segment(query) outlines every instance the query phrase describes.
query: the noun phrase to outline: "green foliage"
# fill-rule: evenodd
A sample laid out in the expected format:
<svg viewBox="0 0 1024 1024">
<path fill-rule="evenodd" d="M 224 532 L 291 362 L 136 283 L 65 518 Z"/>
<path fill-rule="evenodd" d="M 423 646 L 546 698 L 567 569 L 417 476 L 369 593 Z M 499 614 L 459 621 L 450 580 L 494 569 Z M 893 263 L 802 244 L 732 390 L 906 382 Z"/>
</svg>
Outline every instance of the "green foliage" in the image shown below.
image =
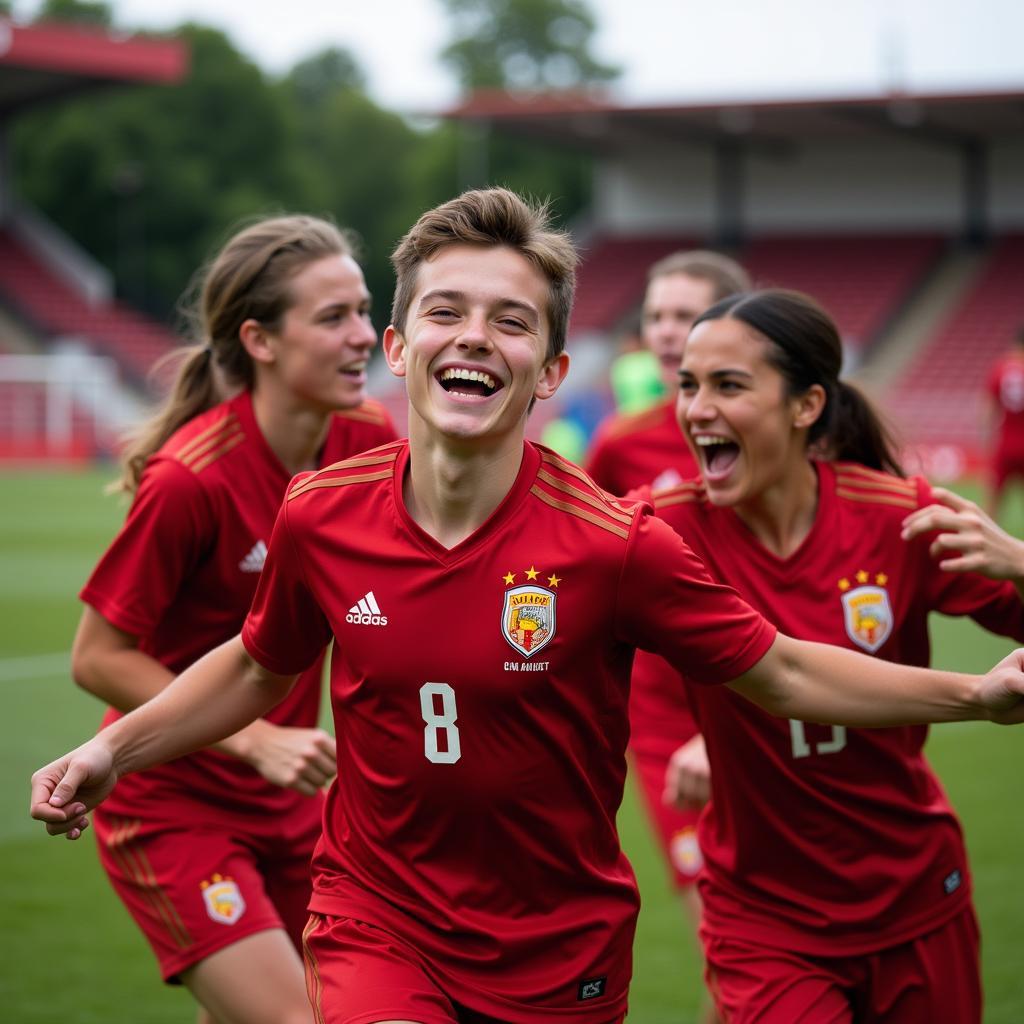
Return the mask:
<svg viewBox="0 0 1024 1024">
<path fill-rule="evenodd" d="M 579 88 L 612 80 L 621 70 L 600 61 L 589 50 L 597 23 L 583 0 L 441 0 L 453 23 L 454 37 L 441 53 L 442 59 L 453 71 L 464 89 L 550 90 Z"/>
<path fill-rule="evenodd" d="M 52 20 L 104 27 L 110 26 L 113 21 L 112 6 L 104 0 L 45 0 L 38 12 L 38 20 Z"/>
</svg>

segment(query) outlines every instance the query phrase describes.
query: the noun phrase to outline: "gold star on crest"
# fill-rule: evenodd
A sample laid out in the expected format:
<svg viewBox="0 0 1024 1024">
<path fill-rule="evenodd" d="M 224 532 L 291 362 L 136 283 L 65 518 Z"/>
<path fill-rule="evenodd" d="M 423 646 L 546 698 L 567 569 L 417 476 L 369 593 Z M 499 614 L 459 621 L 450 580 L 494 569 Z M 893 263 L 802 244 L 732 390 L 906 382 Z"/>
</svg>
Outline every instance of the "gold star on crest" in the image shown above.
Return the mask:
<svg viewBox="0 0 1024 1024">
<path fill-rule="evenodd" d="M 859 583 L 867 583 L 871 575 L 866 570 L 861 570 L 856 573 L 856 578 Z"/>
<path fill-rule="evenodd" d="M 553 588 L 557 588 L 562 579 L 556 575 L 552 575 L 548 577 L 549 586 Z"/>
<path fill-rule="evenodd" d="M 515 575 L 510 570 L 503 578 L 504 582 L 508 585 L 513 583 L 515 579 Z"/>
<path fill-rule="evenodd" d="M 875 581 L 878 586 L 885 586 L 888 581 L 888 576 L 884 573 L 878 573 L 875 578 Z"/>
<path fill-rule="evenodd" d="M 841 591 L 845 591 L 849 589 L 851 585 L 850 581 L 844 577 L 838 583 L 838 587 Z"/>
<path fill-rule="evenodd" d="M 526 576 L 527 580 L 536 580 L 538 576 L 538 571 L 531 565 L 530 569 L 526 570 Z"/>
</svg>

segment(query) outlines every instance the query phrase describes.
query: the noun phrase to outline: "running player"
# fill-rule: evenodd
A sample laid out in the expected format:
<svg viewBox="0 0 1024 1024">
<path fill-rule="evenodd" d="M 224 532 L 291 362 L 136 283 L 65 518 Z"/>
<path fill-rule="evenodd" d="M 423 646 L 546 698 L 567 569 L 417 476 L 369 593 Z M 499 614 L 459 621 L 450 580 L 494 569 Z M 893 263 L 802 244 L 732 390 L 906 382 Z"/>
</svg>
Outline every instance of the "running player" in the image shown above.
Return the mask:
<svg viewBox="0 0 1024 1024">
<path fill-rule="evenodd" d="M 395 437 L 385 412 L 365 399 L 366 364 L 376 339 L 368 314 L 370 297 L 349 246 L 335 226 L 308 216 L 288 216 L 258 222 L 231 238 L 206 273 L 197 319 L 203 342 L 185 353 L 173 394 L 127 450 L 122 486 L 135 497 L 125 523 L 81 592 L 85 606 L 71 657 L 77 682 L 112 706 L 105 725 L 148 700 L 198 657 L 238 632 L 251 603 L 278 507 L 294 473 L 332 462 Z M 319 658 L 299 679 L 287 700 L 220 746 L 123 779 L 95 816 L 101 861 L 116 891 L 153 947 L 165 981 L 185 984 L 215 1021 L 276 1024 L 309 1020 L 299 946 L 310 890 L 308 863 L 320 831 L 321 787 L 336 770 L 334 740 L 317 726 L 321 687 Z M 236 397 L 219 402 L 218 375 Z"/>
<path fill-rule="evenodd" d="M 715 252 L 698 250 L 673 253 L 650 266 L 642 313 L 641 338 L 647 350 L 656 358 L 667 399 L 640 413 L 612 415 L 599 427 L 585 465 L 595 481 L 615 495 L 646 485 L 667 487 L 698 475 L 697 464 L 679 428 L 675 412 L 679 365 L 692 324 L 705 309 L 731 294 L 748 290 L 751 282 L 744 268 L 728 257 Z M 679 891 L 687 918 L 695 929 L 700 920 L 700 904 L 696 881 L 704 863 L 696 834 L 701 802 L 697 793 L 690 806 L 680 807 L 663 800 L 666 769 L 675 750 L 698 734 L 684 688 L 672 683 L 666 688 L 645 685 L 657 678 L 644 674 L 635 678 L 630 694 L 630 749 L 633 770 L 652 829 L 660 845 L 674 887 Z M 704 1020 L 714 1021 L 714 1014 L 705 1010 Z M 689 752 L 699 758 L 698 742 Z"/>
<path fill-rule="evenodd" d="M 706 866 L 701 883 L 709 983 L 725 1021 L 789 1024 L 794 1021 L 920 1021 L 972 1024 L 981 1014 L 977 926 L 971 905 L 969 870 L 959 822 L 922 752 L 924 726 L 866 730 L 820 725 L 799 712 L 776 719 L 724 687 L 692 686 L 689 691 L 710 760 L 712 800 L 699 825 Z M 700 316 L 690 336 L 680 373 L 679 421 L 701 463 L 702 478 L 654 494 L 655 509 L 703 559 L 714 577 L 729 584 L 787 635 L 866 652 L 879 660 L 918 666 L 929 662 L 928 613 L 969 615 L 996 632 L 1024 639 L 1024 609 L 1014 584 L 942 567 L 929 550 L 937 528 L 951 533 L 933 549 L 936 555 L 957 550 L 955 511 L 934 508 L 934 496 L 923 479 L 904 479 L 881 425 L 858 391 L 838 380 L 842 349 L 835 325 L 812 300 L 796 292 L 764 291 L 726 299 Z M 978 544 L 977 568 L 1024 582 L 1024 557 L 996 566 L 991 540 Z M 686 796 L 704 785 L 703 773 L 690 773 L 685 749 L 671 769 L 670 787 Z M 670 686 L 664 661 L 639 654 L 635 670 Z"/>
<path fill-rule="evenodd" d="M 1012 477 L 1024 480 L 1024 326 L 1018 330 L 1013 348 L 995 364 L 989 374 L 986 387 L 991 451 L 986 509 L 990 516 L 997 517 L 1007 484 Z"/>
<path fill-rule="evenodd" d="M 281 509 L 253 606 L 241 635 L 202 658 L 160 695 L 33 776 L 32 812 L 52 833 L 78 837 L 91 809 L 122 775 L 231 734 L 281 700 L 334 636 L 332 687 L 340 770 L 330 791 L 314 867 L 313 913 L 306 931 L 307 984 L 318 1020 L 332 1024 L 489 1022 L 611 1024 L 624 1015 L 638 894 L 614 827 L 624 782 L 628 677 L 636 646 L 653 649 L 709 685 L 726 683 L 777 713 L 861 726 L 940 718 L 1024 719 L 1024 651 L 980 677 L 899 667 L 852 652 L 788 639 L 707 574 L 680 539 L 643 505 L 615 502 L 571 464 L 523 439 L 529 408 L 556 393 L 569 365 L 564 349 L 576 256 L 567 238 L 548 229 L 543 214 L 502 188 L 468 193 L 422 216 L 396 249 L 397 289 L 384 349 L 393 372 L 407 380 L 411 437 L 295 480 Z"/>
</svg>

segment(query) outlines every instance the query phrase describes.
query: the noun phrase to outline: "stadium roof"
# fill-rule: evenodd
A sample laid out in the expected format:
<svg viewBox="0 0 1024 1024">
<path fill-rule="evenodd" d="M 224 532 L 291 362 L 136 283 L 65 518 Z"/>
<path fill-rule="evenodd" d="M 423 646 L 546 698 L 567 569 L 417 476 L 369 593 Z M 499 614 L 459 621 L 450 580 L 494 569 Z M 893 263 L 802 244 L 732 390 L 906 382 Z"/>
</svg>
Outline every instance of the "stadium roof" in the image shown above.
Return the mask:
<svg viewBox="0 0 1024 1024">
<path fill-rule="evenodd" d="M 604 97 L 583 93 L 516 95 L 498 91 L 476 93 L 442 115 L 448 119 L 491 124 L 507 133 L 598 151 L 615 151 L 660 143 L 697 144 L 732 140 L 739 142 L 787 143 L 808 138 L 862 139 L 896 134 L 941 144 L 956 145 L 1024 133 L 1024 94 L 1024 90 L 967 94 L 894 94 L 859 97 L 736 100 L 662 105 L 619 105 Z"/>
<path fill-rule="evenodd" d="M 24 26 L 0 17 L 0 117 L 34 104 L 109 85 L 131 83 L 172 83 L 184 77 L 188 64 L 188 49 L 181 41 L 136 37 L 68 24 L 43 23 Z"/>
</svg>

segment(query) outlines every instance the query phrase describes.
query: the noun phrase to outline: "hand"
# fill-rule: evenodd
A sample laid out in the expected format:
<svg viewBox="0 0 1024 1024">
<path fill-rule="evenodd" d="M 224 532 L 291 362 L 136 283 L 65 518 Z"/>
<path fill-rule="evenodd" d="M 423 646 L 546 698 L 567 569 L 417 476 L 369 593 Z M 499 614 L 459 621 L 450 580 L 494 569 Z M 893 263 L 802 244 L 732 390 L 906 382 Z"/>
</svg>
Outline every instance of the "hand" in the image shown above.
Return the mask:
<svg viewBox="0 0 1024 1024">
<path fill-rule="evenodd" d="M 1024 543 L 1009 535 L 972 501 L 942 488 L 933 488 L 933 494 L 943 504 L 934 504 L 915 511 L 904 520 L 902 535 L 904 541 L 934 531 L 938 532 L 929 549 L 931 556 L 939 560 L 939 567 L 948 572 L 978 572 L 990 578 L 1018 581 L 1024 579 Z"/>
<path fill-rule="evenodd" d="M 1006 725 L 1024 723 L 1024 649 L 1017 649 L 997 664 L 992 670 L 980 677 L 976 697 L 990 721 Z"/>
<path fill-rule="evenodd" d="M 88 820 L 84 815 L 95 807 L 111 792 L 118 779 L 111 752 L 99 737 L 40 769 L 32 776 L 31 785 L 30 813 L 32 817 L 46 823 L 47 832 L 52 835 L 64 834 L 70 840 L 76 840 L 88 826 Z"/>
<path fill-rule="evenodd" d="M 665 786 L 662 798 L 663 803 L 670 806 L 674 805 L 683 809 L 701 808 L 710 800 L 710 769 L 703 736 L 699 734 L 673 752 L 666 769 Z"/>
<path fill-rule="evenodd" d="M 244 759 L 261 773 L 263 777 L 278 786 L 294 789 L 308 796 L 315 795 L 337 772 L 337 756 L 335 739 L 322 729 L 278 726 L 262 720 L 258 736 L 254 737 Z"/>
</svg>

